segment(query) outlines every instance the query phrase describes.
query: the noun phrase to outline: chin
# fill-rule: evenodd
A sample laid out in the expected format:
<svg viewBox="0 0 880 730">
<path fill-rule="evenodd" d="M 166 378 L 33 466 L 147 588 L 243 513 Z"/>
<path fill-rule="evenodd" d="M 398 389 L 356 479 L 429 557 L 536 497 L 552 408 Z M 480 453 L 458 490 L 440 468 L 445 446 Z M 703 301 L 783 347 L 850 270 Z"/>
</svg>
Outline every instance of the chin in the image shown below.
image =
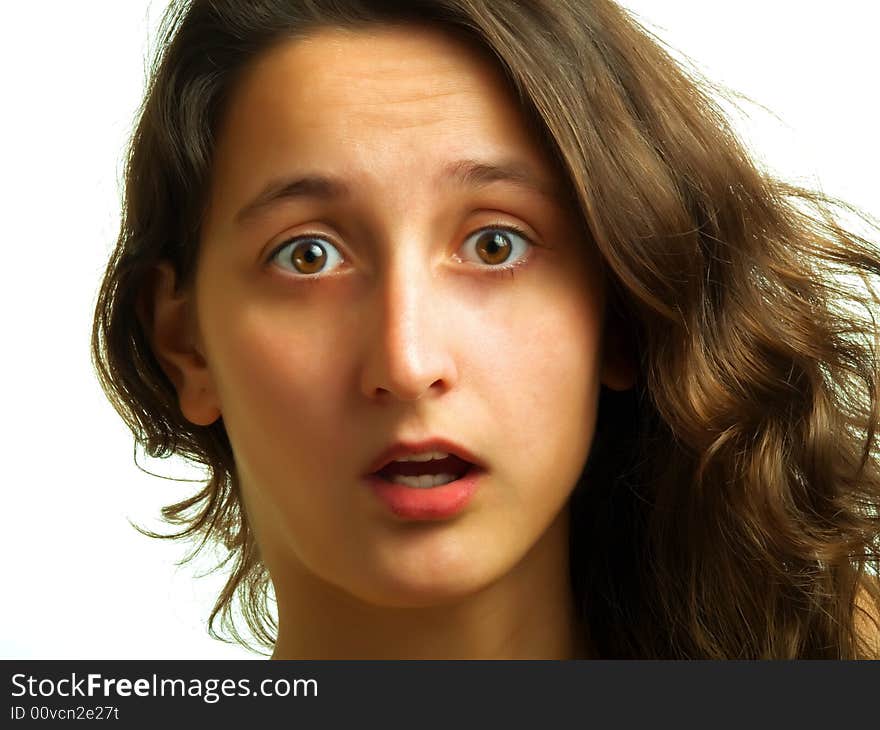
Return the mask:
<svg viewBox="0 0 880 730">
<path fill-rule="evenodd" d="M 378 566 L 374 571 L 362 573 L 355 590 L 349 591 L 367 603 L 390 608 L 424 608 L 454 604 L 485 589 L 498 579 L 502 571 L 493 569 L 490 565 L 472 560 L 461 563 L 451 561 L 432 565 L 425 558 L 420 565 L 410 565 Z M 368 575 L 372 578 L 368 583 L 364 582 Z"/>
</svg>

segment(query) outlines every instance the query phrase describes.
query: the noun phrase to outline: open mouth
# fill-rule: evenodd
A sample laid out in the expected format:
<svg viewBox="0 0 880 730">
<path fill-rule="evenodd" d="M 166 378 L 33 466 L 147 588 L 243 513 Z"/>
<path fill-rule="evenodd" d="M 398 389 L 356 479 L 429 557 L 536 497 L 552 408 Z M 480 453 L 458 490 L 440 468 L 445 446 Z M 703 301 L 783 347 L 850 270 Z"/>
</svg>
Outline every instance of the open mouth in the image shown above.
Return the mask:
<svg viewBox="0 0 880 730">
<path fill-rule="evenodd" d="M 465 511 L 483 481 L 487 470 L 480 466 L 450 455 L 446 458 L 420 462 L 407 461 L 390 463 L 378 471 L 368 475 L 367 482 L 378 499 L 398 518 L 409 520 L 443 520 L 451 518 Z"/>
<path fill-rule="evenodd" d="M 373 475 L 386 482 L 403 485 L 418 489 L 429 489 L 449 484 L 462 478 L 478 467 L 474 464 L 470 463 L 453 454 L 450 454 L 444 458 L 425 461 L 392 461 Z"/>
</svg>

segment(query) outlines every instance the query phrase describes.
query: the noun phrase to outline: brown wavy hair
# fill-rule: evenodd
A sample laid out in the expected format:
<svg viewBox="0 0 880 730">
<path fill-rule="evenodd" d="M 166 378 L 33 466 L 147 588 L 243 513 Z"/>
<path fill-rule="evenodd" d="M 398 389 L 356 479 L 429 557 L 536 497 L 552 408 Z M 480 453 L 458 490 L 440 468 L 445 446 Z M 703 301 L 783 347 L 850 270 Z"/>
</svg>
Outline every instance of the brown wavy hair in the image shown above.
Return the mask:
<svg viewBox="0 0 880 730">
<path fill-rule="evenodd" d="M 196 494 L 161 511 L 178 530 L 165 538 L 201 538 L 188 559 L 209 543 L 222 545 L 232 569 L 207 623 L 213 637 L 216 624 L 247 646 L 234 618 L 235 597 L 256 644 L 272 647 L 277 626 L 270 610 L 270 580 L 243 512 L 234 461 L 222 419 L 207 427 L 192 425 L 180 413 L 176 393 L 148 344 L 149 317 L 141 306 L 157 262 L 170 261 L 182 286 L 188 286 L 194 269 L 218 122 L 244 68 L 268 48 L 324 26 L 363 29 L 377 24 L 426 22 L 486 48 L 497 60 L 537 137 L 565 176 L 583 223 L 584 245 L 597 247 L 609 289 L 609 326 L 626 337 L 638 368 L 637 386 L 622 393 L 602 388 L 595 440 L 571 502 L 571 580 L 579 615 L 599 656 L 606 658 L 855 658 L 880 655 L 872 640 L 880 613 L 880 481 L 877 295 L 869 277 L 880 275 L 879 246 L 841 224 L 843 210 L 880 230 L 876 220 L 843 201 L 786 182 L 759 168 L 712 97 L 731 93 L 673 59 L 660 40 L 611 0 L 413 0 L 403 3 L 356 0 L 195 0 L 172 3 L 164 18 L 147 91 L 126 159 L 122 227 L 101 286 L 94 319 L 91 353 L 104 390 L 149 455 L 179 454 L 207 468 L 207 482 Z"/>
</svg>

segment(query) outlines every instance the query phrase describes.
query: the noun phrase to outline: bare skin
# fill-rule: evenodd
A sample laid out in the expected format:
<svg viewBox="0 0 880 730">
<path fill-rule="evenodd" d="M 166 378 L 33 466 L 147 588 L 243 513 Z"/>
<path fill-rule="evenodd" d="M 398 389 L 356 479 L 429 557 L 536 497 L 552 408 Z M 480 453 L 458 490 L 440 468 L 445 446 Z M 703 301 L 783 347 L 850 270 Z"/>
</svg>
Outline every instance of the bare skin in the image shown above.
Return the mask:
<svg viewBox="0 0 880 730">
<path fill-rule="evenodd" d="M 564 183 L 532 136 L 500 74 L 483 55 L 434 29 L 389 27 L 352 32 L 328 28 L 274 49 L 258 60 L 237 88 L 219 135 L 194 289 L 175 297 L 170 267 L 164 266 L 154 308 L 154 346 L 178 391 L 182 412 L 193 423 L 210 424 L 222 416 L 234 453 L 246 510 L 278 599 L 279 633 L 274 659 L 567 659 L 589 656 L 589 640 L 579 632 L 568 575 L 568 498 L 583 468 L 593 439 L 600 386 L 626 390 L 635 381 L 632 364 L 613 335 L 604 337 L 604 287 L 596 259 L 578 233 L 579 220 L 560 195 Z M 450 437 L 483 459 L 489 471 L 465 511 L 441 522 L 413 522 L 392 514 L 363 483 L 366 468 L 392 441 Z M 292 197 L 268 206 L 251 206 L 270 182 L 307 173 L 343 178 L 351 190 L 344 197 Z M 516 162 L 543 193 L 502 179 L 471 186 L 442 175 L 459 160 Z M 478 245 L 482 229 L 515 226 L 527 235 L 508 234 L 516 276 L 498 275 Z M 299 236 L 315 242 L 326 259 L 320 271 L 305 270 L 290 257 Z"/>
</svg>

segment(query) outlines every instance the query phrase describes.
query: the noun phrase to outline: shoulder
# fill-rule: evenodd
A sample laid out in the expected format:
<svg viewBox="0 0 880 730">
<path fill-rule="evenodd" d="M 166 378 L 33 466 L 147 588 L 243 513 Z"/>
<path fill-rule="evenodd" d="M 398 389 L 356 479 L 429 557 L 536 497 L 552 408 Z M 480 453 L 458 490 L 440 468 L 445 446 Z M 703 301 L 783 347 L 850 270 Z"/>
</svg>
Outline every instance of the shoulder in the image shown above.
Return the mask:
<svg viewBox="0 0 880 730">
<path fill-rule="evenodd" d="M 867 649 L 868 657 L 880 659 L 880 579 L 875 576 L 865 576 L 855 599 L 854 629 L 860 643 Z"/>
</svg>

